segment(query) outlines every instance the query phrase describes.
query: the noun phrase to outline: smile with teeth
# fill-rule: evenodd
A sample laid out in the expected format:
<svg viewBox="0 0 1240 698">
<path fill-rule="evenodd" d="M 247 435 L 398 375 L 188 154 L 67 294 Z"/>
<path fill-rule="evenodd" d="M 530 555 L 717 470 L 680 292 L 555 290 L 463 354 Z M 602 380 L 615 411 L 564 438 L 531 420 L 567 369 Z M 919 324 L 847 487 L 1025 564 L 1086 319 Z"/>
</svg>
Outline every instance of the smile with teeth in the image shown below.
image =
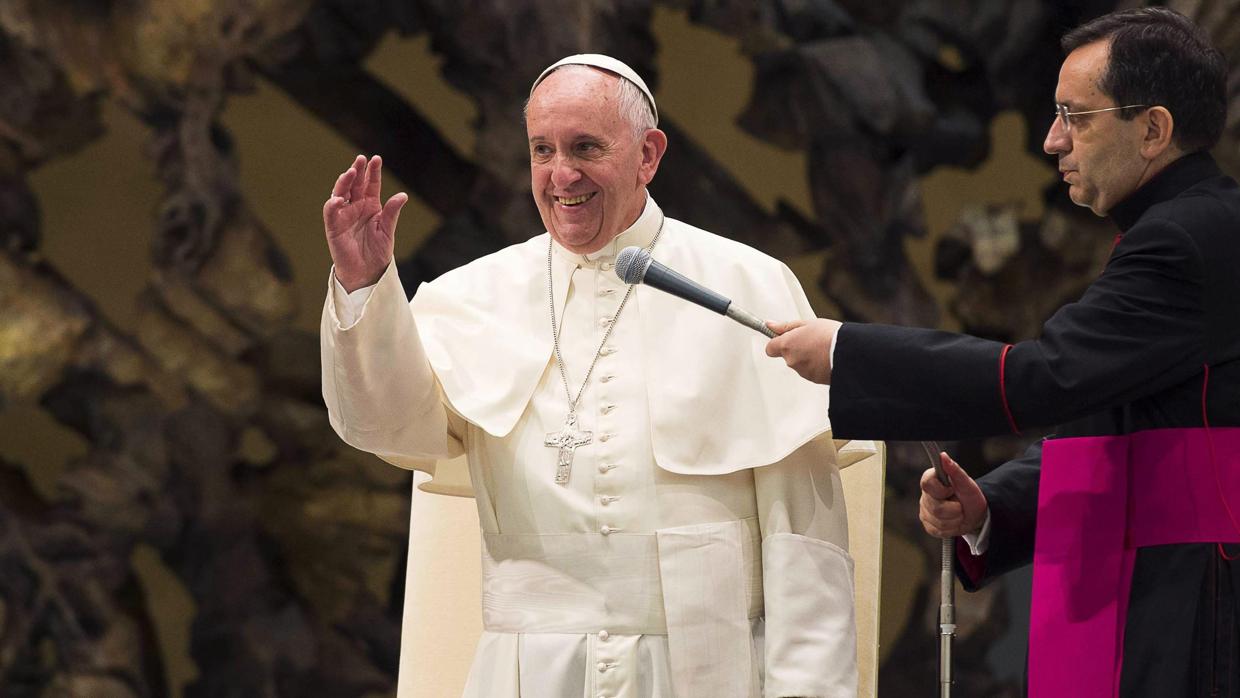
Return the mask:
<svg viewBox="0 0 1240 698">
<path fill-rule="evenodd" d="M 590 193 L 574 197 L 554 197 L 558 203 L 565 206 L 577 206 L 593 198 L 596 192 L 590 192 Z"/>
</svg>

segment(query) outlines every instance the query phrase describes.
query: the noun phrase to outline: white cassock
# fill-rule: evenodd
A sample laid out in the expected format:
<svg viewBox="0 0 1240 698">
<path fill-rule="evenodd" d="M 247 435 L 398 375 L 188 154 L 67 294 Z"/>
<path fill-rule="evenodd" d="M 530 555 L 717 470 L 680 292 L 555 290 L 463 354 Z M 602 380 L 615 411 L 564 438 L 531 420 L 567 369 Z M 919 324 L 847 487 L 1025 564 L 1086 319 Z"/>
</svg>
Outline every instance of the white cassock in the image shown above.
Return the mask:
<svg viewBox="0 0 1240 698">
<path fill-rule="evenodd" d="M 422 287 L 408 305 L 393 266 L 376 285 L 348 296 L 332 282 L 322 324 L 323 392 L 333 426 L 345 441 L 397 465 L 434 472 L 434 461 L 466 454 L 482 531 L 482 634 L 465 691 L 466 698 L 724 698 L 856 696 L 857 685 L 852 563 L 836 452 L 827 417 L 829 388 L 808 383 L 764 352 L 766 338 L 725 318 L 643 285 L 636 288 L 601 353 L 578 408 L 578 428 L 592 433 L 592 442 L 576 449 L 567 485 L 554 483 L 558 451 L 544 441 L 563 428 L 569 404 L 553 354 L 547 278 L 547 233 L 461 267 Z M 751 248 L 667 218 L 652 256 L 764 318 L 814 317 L 799 284 L 785 265 Z M 574 395 L 627 289 L 611 269 L 616 253 L 628 245 L 648 246 L 664 217 L 650 198 L 637 222 L 601 251 L 582 257 L 552 243 L 552 270 L 561 349 Z"/>
</svg>

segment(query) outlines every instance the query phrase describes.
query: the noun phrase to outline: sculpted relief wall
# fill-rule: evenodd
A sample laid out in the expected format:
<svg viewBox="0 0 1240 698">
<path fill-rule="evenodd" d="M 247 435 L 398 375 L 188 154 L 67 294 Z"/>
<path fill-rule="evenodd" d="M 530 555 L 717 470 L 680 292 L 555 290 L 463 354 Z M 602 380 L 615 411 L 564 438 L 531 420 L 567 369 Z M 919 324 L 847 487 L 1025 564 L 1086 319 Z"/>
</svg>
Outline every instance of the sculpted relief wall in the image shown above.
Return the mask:
<svg viewBox="0 0 1240 698">
<path fill-rule="evenodd" d="M 521 108 L 531 79 L 555 58 L 584 51 L 611 53 L 634 66 L 654 87 L 671 145 L 652 190 L 668 214 L 788 260 L 820 313 L 848 319 L 939 326 L 1011 341 L 1031 336 L 1054 309 L 1076 295 L 1103 265 L 1114 232 L 1109 224 L 1070 204 L 1041 148 L 1059 62 L 1058 35 L 1117 2 L 965 1 L 709 2 L 694 0 L 448 2 L 444 0 L 140 0 L 85 3 L 66 0 L 0 0 L 0 694 L 18 696 L 383 696 L 395 692 L 410 495 L 410 475 L 343 446 L 330 429 L 319 393 L 317 318 L 329 266 L 318 214 L 334 177 L 356 152 L 384 154 L 387 172 L 413 197 L 397 239 L 405 289 L 542 229 L 530 198 Z M 936 675 L 937 547 L 916 521 L 917 480 L 924 462 L 915 444 L 890 445 L 880 695 L 914 695 Z M 961 695 L 1019 695 L 1025 580 L 1018 577 L 958 600 L 962 624 L 957 656 Z M 1208 27 L 1229 57 L 1240 47 L 1236 1 L 1169 2 Z M 1015 437 L 946 445 L 977 475 L 1024 448 Z M 1217 157 L 1236 172 L 1238 108 Z"/>
</svg>

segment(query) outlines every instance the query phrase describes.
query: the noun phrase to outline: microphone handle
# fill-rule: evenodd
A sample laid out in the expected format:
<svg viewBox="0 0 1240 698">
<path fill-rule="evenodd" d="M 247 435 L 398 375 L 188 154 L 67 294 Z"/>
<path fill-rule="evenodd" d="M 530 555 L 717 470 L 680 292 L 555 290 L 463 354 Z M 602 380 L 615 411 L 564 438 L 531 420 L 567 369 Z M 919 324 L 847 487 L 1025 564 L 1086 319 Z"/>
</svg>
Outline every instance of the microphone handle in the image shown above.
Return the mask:
<svg viewBox="0 0 1240 698">
<path fill-rule="evenodd" d="M 726 310 L 725 315 L 743 325 L 761 333 L 769 338 L 773 338 L 777 336 L 775 332 L 769 328 L 763 320 L 731 304 Z"/>
</svg>

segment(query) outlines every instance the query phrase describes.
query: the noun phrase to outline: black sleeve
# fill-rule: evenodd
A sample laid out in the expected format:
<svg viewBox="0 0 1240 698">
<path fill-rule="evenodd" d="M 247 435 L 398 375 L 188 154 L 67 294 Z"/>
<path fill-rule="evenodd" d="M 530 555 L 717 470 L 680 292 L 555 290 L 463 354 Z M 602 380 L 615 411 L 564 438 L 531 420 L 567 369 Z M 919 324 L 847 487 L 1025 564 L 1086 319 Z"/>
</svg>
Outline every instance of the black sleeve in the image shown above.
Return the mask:
<svg viewBox="0 0 1240 698">
<path fill-rule="evenodd" d="M 1170 221 L 1157 221 L 1134 228 L 1121 242 L 1102 276 L 1088 289 L 1080 301 L 1064 307 L 1045 323 L 1041 339 L 1015 345 L 1007 357 L 1007 394 L 1016 422 L 1024 428 L 1072 421 L 1105 408 L 1130 402 L 1181 383 L 1201 371 L 1206 358 L 1205 270 L 1196 244 L 1180 226 Z"/>
<path fill-rule="evenodd" d="M 1013 420 L 1019 428 L 1041 427 L 1066 422 L 1109 406 L 1122 404 L 1186 380 L 1200 370 L 1205 358 L 1204 272 L 1201 257 L 1191 237 L 1174 222 L 1159 220 L 1135 226 L 1117 247 L 1104 272 L 1077 302 L 1064 306 L 1044 324 L 1040 339 L 1018 343 L 1004 355 L 1004 344 L 961 335 L 930 330 L 847 323 L 839 331 L 834 360 L 830 416 L 836 437 L 915 440 L 971 438 L 1011 432 Z"/>
</svg>

